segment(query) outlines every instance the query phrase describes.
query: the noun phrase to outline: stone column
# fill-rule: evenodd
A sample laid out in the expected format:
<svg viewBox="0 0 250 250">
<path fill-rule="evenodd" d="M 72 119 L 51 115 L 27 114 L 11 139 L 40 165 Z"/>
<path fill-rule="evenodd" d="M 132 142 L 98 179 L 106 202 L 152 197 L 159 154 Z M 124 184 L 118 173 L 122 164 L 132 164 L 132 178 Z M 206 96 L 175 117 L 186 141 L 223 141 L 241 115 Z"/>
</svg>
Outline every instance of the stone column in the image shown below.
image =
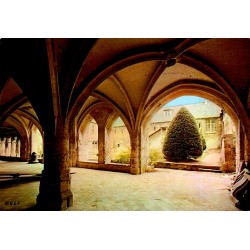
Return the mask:
<svg viewBox="0 0 250 250">
<path fill-rule="evenodd" d="M 77 162 L 78 158 L 78 143 L 76 142 L 80 141 L 78 139 L 77 130 L 77 126 L 76 122 L 73 122 L 73 124 L 71 126 L 72 129 L 70 130 L 69 143 L 70 161 L 70 167 L 76 167 Z"/>
<path fill-rule="evenodd" d="M 28 161 L 30 157 L 30 151 L 28 145 L 28 141 L 27 137 L 21 137 L 21 144 L 20 153 L 20 157 L 22 161 Z"/>
<path fill-rule="evenodd" d="M 6 155 L 8 158 L 11 154 L 11 137 L 8 137 L 6 141 Z"/>
<path fill-rule="evenodd" d="M 7 138 L 4 137 L 3 140 L 2 149 L 3 151 L 2 152 L 3 156 L 6 156 L 6 150 Z"/>
<path fill-rule="evenodd" d="M 84 161 L 86 157 L 84 157 L 84 151 L 85 153 L 84 149 L 85 149 L 82 144 L 83 144 L 82 135 L 80 131 L 78 137 L 77 145 L 78 151 L 77 149 L 78 155 L 78 161 Z"/>
<path fill-rule="evenodd" d="M 4 147 L 5 147 L 4 143 L 4 139 L 0 138 L 0 156 L 4 156 Z"/>
<path fill-rule="evenodd" d="M 40 183 L 39 194 L 37 197 L 37 206 L 39 210 L 46 210 L 50 211 L 57 210 L 64 210 L 73 204 L 73 197 L 72 193 L 70 189 L 71 182 L 70 177 L 70 168 L 69 139 L 68 132 L 65 131 L 64 127 L 60 126 L 61 127 L 57 128 L 56 134 L 47 132 L 45 130 L 44 137 L 44 169 L 42 173 L 42 178 Z"/>
<path fill-rule="evenodd" d="M 148 167 L 149 155 L 149 147 L 148 126 L 146 126 L 142 128 L 141 141 L 141 173 L 144 173 Z"/>
<path fill-rule="evenodd" d="M 244 149 L 245 153 L 244 154 L 245 160 L 247 163 L 249 167 L 250 165 L 250 144 L 249 146 L 250 141 L 248 139 L 246 135 L 244 138 L 245 145 Z"/>
<path fill-rule="evenodd" d="M 12 138 L 11 145 L 11 155 L 9 156 L 13 157 L 16 157 L 16 145 L 17 137 L 13 137 L 15 138 Z"/>
<path fill-rule="evenodd" d="M 133 131 L 131 135 L 130 134 L 131 142 L 131 150 L 130 167 L 130 173 L 135 175 L 140 174 L 141 174 L 141 134 Z"/>
<path fill-rule="evenodd" d="M 243 160 L 244 162 L 244 133 L 241 124 L 240 120 L 238 118 L 237 124 L 235 128 L 236 128 L 236 153 L 235 157 L 236 163 L 236 172 L 238 175 L 239 171 L 240 165 Z"/>
<path fill-rule="evenodd" d="M 90 151 L 89 147 L 90 147 L 88 139 L 88 133 L 85 129 L 82 133 L 80 132 L 79 131 L 78 140 L 78 160 L 81 161 L 86 161 L 84 162 L 88 161 L 89 157 L 89 149 Z"/>
<path fill-rule="evenodd" d="M 20 139 L 17 138 L 16 149 L 16 157 L 20 157 L 20 150 L 21 146 L 20 143 Z"/>
<path fill-rule="evenodd" d="M 111 163 L 112 157 L 112 147 L 113 145 L 112 130 L 110 127 L 109 129 L 105 129 L 105 163 L 107 164 Z"/>
<path fill-rule="evenodd" d="M 242 127 L 240 124 L 239 128 L 240 127 L 239 135 L 240 141 L 240 154 L 239 158 L 240 156 L 240 161 L 246 160 L 245 153 L 246 148 L 245 150 L 245 143 L 246 145 L 245 140 L 245 135 Z"/>
<path fill-rule="evenodd" d="M 98 127 L 98 163 L 104 164 L 105 162 L 105 126 L 103 124 L 99 124 Z"/>
<path fill-rule="evenodd" d="M 224 137 L 225 156 L 225 162 L 235 163 L 235 147 L 233 143 L 233 135 L 231 134 L 225 134 Z"/>
</svg>

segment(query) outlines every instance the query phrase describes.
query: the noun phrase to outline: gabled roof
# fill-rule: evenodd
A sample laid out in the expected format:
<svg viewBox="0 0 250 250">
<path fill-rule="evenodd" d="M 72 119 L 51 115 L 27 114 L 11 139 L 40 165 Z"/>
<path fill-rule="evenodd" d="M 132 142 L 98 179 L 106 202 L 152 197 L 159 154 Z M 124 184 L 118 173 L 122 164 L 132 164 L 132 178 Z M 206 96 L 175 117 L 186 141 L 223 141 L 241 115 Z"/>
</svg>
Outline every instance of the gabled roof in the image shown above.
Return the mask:
<svg viewBox="0 0 250 250">
<path fill-rule="evenodd" d="M 194 117 L 195 119 L 210 118 L 214 118 L 219 117 L 221 112 L 221 108 L 212 102 L 206 100 L 203 102 L 192 104 L 176 106 L 169 106 L 161 108 L 153 117 L 150 123 L 161 123 L 168 122 L 172 121 L 172 120 L 180 109 L 181 107 L 185 106 L 191 113 Z M 120 117 L 114 122 L 112 127 L 123 127 L 125 126 L 121 118 Z M 170 116 L 166 116 L 164 112 L 167 110 L 172 110 L 172 115 Z"/>
<path fill-rule="evenodd" d="M 210 118 L 214 118 L 219 117 L 221 112 L 221 108 L 215 104 L 209 101 L 205 100 L 204 102 L 192 104 L 177 106 L 170 106 L 161 108 L 153 117 L 151 121 L 151 123 L 170 122 L 175 116 L 181 107 L 185 106 L 191 113 L 194 117 L 195 119 Z M 168 110 L 172 110 L 172 115 L 170 116 L 166 116 L 164 112 Z"/>
<path fill-rule="evenodd" d="M 166 130 L 166 127 L 162 127 L 160 128 L 155 131 L 153 131 L 150 135 L 149 133 L 149 137 L 150 137 L 162 130 Z"/>
</svg>

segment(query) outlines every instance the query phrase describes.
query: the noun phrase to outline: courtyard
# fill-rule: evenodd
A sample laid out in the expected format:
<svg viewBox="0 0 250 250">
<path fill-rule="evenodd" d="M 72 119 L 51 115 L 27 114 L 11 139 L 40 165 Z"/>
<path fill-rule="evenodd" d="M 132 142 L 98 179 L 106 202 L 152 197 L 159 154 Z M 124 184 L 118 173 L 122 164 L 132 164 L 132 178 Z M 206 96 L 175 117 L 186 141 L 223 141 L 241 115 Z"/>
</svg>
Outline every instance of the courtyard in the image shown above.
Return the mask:
<svg viewBox="0 0 250 250">
<path fill-rule="evenodd" d="M 167 169 L 158 169 L 154 172 L 145 173 L 141 175 L 133 175 L 124 173 L 104 171 L 80 168 L 71 168 L 71 188 L 73 195 L 73 206 L 69 207 L 66 211 L 240 211 L 235 206 L 229 195 L 229 189 L 232 182 L 233 175 L 231 174 L 195 171 L 191 171 Z M 0 189 L 0 211 L 16 211 L 31 210 L 36 203 L 36 198 L 39 192 L 39 181 L 35 181 L 24 183 L 20 179 L 20 185 L 15 184 Z M 22 162 L 6 162 L 0 161 L 0 173 L 14 173 L 39 174 L 43 169 L 43 164 L 29 164 Z"/>
</svg>

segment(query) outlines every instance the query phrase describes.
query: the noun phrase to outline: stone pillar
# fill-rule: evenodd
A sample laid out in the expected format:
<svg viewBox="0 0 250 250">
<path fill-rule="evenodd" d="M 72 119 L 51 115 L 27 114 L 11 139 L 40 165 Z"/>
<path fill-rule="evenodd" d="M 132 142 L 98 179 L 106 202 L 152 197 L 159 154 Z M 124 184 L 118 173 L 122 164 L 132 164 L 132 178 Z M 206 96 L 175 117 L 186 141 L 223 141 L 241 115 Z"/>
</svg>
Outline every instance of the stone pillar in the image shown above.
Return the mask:
<svg viewBox="0 0 250 250">
<path fill-rule="evenodd" d="M 149 144 L 148 129 L 148 125 L 142 128 L 141 141 L 141 173 L 144 173 L 148 167 L 149 155 Z"/>
<path fill-rule="evenodd" d="M 70 168 L 69 139 L 68 132 L 65 131 L 64 127 L 61 126 L 57 128 L 56 134 L 52 133 L 44 132 L 44 169 L 42 173 L 42 178 L 40 183 L 39 194 L 37 197 L 37 206 L 39 210 L 45 210 L 49 211 L 60 210 L 64 210 L 73 204 L 73 197 L 72 193 L 70 189 L 71 182 L 70 177 Z"/>
<path fill-rule="evenodd" d="M 16 149 L 16 157 L 20 157 L 20 151 L 21 145 L 20 140 L 21 139 L 17 138 Z"/>
<path fill-rule="evenodd" d="M 77 139 L 78 137 L 77 146 L 78 150 L 76 151 L 78 152 L 77 159 L 80 161 L 84 161 L 84 162 L 88 161 L 89 157 L 90 146 L 89 141 L 89 137 L 91 132 L 90 129 L 89 125 L 87 126 L 85 126 L 83 130 L 79 130 L 79 132 L 75 132 L 78 134 Z"/>
<path fill-rule="evenodd" d="M 98 127 L 98 163 L 104 164 L 105 162 L 105 126 L 103 124 L 99 124 Z"/>
<path fill-rule="evenodd" d="M 244 149 L 244 157 L 245 161 L 248 165 L 249 167 L 250 165 L 250 144 L 249 146 L 250 140 L 246 137 L 248 136 L 244 136 L 244 146 L 245 144 Z"/>
<path fill-rule="evenodd" d="M 240 124 L 239 119 L 235 127 L 236 134 L 235 143 L 235 162 L 236 168 L 236 172 L 237 174 L 239 169 L 240 163 L 240 130 L 239 128 Z"/>
<path fill-rule="evenodd" d="M 69 141 L 69 145 L 70 161 L 70 167 L 76 167 L 77 162 L 78 158 L 78 143 L 76 142 L 80 141 L 78 139 L 77 130 L 77 126 L 75 121 L 71 126 L 73 128 L 70 131 Z"/>
<path fill-rule="evenodd" d="M 12 138 L 11 145 L 11 157 L 16 157 L 16 145 L 17 137 L 13 137 L 15 138 Z"/>
<path fill-rule="evenodd" d="M 223 159 L 223 163 L 220 170 L 228 172 L 233 172 L 238 171 L 237 167 L 235 165 L 235 150 L 234 139 L 234 135 L 232 134 L 225 134 L 223 137 L 223 153 L 224 151 Z"/>
<path fill-rule="evenodd" d="M 111 163 L 112 157 L 112 150 L 113 142 L 112 133 L 112 129 L 110 128 L 106 129 L 105 130 L 105 163 L 107 164 Z"/>
<path fill-rule="evenodd" d="M 11 156 L 11 137 L 8 137 L 6 141 L 6 155 L 7 157 Z"/>
<path fill-rule="evenodd" d="M 231 134 L 225 134 L 224 137 L 225 156 L 225 162 L 231 162 L 235 163 L 235 147 L 233 142 L 234 136 Z"/>
<path fill-rule="evenodd" d="M 3 151 L 2 152 L 3 156 L 6 156 L 6 150 L 7 138 L 4 137 L 3 140 L 2 149 Z"/>
<path fill-rule="evenodd" d="M 21 144 L 20 153 L 20 157 L 22 161 L 28 161 L 30 157 L 30 151 L 28 145 L 28 141 L 27 137 L 21 137 Z"/>
<path fill-rule="evenodd" d="M 236 171 L 237 175 L 239 173 L 240 163 L 243 161 L 245 161 L 244 153 L 245 149 L 244 140 L 244 132 L 239 119 L 237 125 L 236 130 L 236 134 L 237 132 L 236 139 Z"/>
<path fill-rule="evenodd" d="M 243 143 L 242 150 L 242 159 L 243 157 L 246 163 L 247 161 L 249 167 L 250 165 L 250 151 L 249 144 L 250 142 L 245 134 L 243 134 L 242 137 L 242 145 Z"/>
<path fill-rule="evenodd" d="M 243 161 L 245 158 L 245 137 L 244 132 L 242 126 L 240 126 L 240 161 Z"/>
<path fill-rule="evenodd" d="M 83 161 L 86 160 L 87 156 L 86 158 L 86 147 L 84 147 L 83 142 L 84 144 L 83 138 L 82 140 L 83 136 L 81 132 L 79 132 L 77 144 L 78 152 L 77 150 L 78 154 L 78 159 L 79 161 Z"/>
<path fill-rule="evenodd" d="M 0 138 L 0 156 L 4 156 L 4 154 L 5 144 L 4 139 Z"/>
<path fill-rule="evenodd" d="M 130 167 L 130 173 L 135 175 L 140 174 L 141 174 L 141 134 L 133 131 L 131 135 L 130 134 L 131 142 L 131 150 Z"/>
</svg>

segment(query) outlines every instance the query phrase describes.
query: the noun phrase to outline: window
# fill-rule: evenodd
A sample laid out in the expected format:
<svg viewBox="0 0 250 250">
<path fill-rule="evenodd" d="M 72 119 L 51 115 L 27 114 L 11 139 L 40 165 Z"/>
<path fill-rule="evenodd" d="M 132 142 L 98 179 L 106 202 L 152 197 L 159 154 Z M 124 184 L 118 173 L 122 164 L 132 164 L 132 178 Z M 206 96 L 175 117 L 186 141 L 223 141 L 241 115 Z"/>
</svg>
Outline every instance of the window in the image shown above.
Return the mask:
<svg viewBox="0 0 250 250">
<path fill-rule="evenodd" d="M 98 141 L 92 141 L 92 148 L 94 149 L 98 149 Z"/>
<path fill-rule="evenodd" d="M 173 111 L 174 110 L 168 109 L 166 110 L 164 110 L 164 116 L 170 117 L 172 115 Z"/>
<path fill-rule="evenodd" d="M 211 132 L 213 133 L 217 131 L 217 127 L 216 120 L 214 119 L 207 119 L 206 122 L 206 132 Z"/>
</svg>

